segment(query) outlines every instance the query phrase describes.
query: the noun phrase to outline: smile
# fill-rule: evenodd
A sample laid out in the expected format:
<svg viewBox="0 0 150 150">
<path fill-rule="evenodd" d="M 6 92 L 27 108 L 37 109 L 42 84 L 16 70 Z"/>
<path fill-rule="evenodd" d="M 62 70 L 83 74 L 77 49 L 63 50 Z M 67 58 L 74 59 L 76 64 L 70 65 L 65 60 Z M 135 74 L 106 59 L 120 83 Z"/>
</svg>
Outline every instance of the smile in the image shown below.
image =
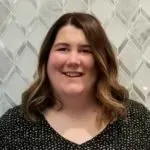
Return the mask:
<svg viewBox="0 0 150 150">
<path fill-rule="evenodd" d="M 62 72 L 65 76 L 72 77 L 81 77 L 83 74 L 84 73 L 78 72 Z"/>
</svg>

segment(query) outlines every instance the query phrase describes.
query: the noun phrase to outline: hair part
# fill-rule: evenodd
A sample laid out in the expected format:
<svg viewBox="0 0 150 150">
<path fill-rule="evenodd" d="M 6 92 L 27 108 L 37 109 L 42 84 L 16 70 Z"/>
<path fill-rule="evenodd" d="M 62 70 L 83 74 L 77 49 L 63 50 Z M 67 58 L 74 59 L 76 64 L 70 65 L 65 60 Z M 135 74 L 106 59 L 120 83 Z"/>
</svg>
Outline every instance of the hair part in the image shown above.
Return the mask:
<svg viewBox="0 0 150 150">
<path fill-rule="evenodd" d="M 95 87 L 95 95 L 99 104 L 99 105 L 103 106 L 105 113 L 106 118 L 112 121 L 120 117 L 124 118 L 126 115 L 126 109 L 124 104 L 128 96 L 128 91 L 124 87 L 119 84 L 118 79 L 118 70 L 115 56 L 111 45 L 104 30 L 101 25 L 99 21 L 93 16 L 89 14 L 74 12 L 76 13 L 69 13 L 65 14 L 58 19 L 53 25 L 48 32 L 42 44 L 41 49 L 39 55 L 38 65 L 37 78 L 33 83 L 22 95 L 22 112 L 26 119 L 33 121 L 37 121 L 40 114 L 45 110 L 54 106 L 58 100 L 54 96 L 53 92 L 53 88 L 48 78 L 47 71 L 47 64 L 50 51 L 53 45 L 58 32 L 61 28 L 69 24 L 81 29 L 84 33 L 91 47 L 95 61 L 96 68 L 98 72 L 98 76 Z"/>
</svg>

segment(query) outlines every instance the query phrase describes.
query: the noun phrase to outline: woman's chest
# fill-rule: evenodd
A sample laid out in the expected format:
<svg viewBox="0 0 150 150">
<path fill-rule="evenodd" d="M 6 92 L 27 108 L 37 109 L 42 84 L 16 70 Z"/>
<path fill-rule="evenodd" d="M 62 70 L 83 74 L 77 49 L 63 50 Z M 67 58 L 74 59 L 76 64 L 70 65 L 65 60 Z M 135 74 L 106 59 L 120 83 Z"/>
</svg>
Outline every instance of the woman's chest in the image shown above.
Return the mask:
<svg viewBox="0 0 150 150">
<path fill-rule="evenodd" d="M 75 143 L 68 140 L 59 135 L 55 130 L 49 127 L 45 124 L 45 125 L 42 124 L 37 127 L 29 128 L 22 131 L 12 131 L 7 133 L 3 139 L 3 145 L 2 149 L 11 150 L 19 149 L 22 150 L 44 150 L 48 149 L 59 150 L 104 150 L 102 149 L 111 150 L 124 150 L 135 149 L 137 150 L 146 149 L 147 146 L 150 145 L 150 142 L 145 139 L 141 135 L 137 133 L 131 132 L 132 130 L 128 129 L 127 131 L 118 128 L 118 129 L 112 126 L 110 126 L 100 134 L 89 140 L 81 144 L 75 144 Z M 76 138 L 81 138 L 83 133 L 81 132 L 76 133 Z"/>
</svg>

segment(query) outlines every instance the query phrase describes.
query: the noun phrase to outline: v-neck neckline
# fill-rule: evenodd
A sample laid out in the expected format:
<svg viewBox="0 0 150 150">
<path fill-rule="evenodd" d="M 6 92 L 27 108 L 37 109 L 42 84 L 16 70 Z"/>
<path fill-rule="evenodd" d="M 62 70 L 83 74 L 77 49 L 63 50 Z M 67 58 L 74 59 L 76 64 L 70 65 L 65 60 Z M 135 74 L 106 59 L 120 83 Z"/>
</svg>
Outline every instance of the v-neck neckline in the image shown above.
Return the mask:
<svg viewBox="0 0 150 150">
<path fill-rule="evenodd" d="M 90 139 L 80 144 L 74 142 L 64 137 L 60 134 L 49 124 L 44 115 L 42 115 L 42 119 L 43 123 L 47 129 L 51 132 L 52 132 L 52 134 L 57 136 L 57 137 L 56 139 L 60 142 L 64 141 L 62 142 L 66 143 L 70 145 L 73 145 L 79 147 L 85 146 L 86 145 L 90 145 L 94 142 L 101 138 L 102 139 L 106 132 L 107 133 L 110 129 L 111 131 L 111 128 L 115 125 L 117 121 L 116 121 L 112 123 L 108 123 L 104 129 L 99 133 L 94 136 Z"/>
</svg>

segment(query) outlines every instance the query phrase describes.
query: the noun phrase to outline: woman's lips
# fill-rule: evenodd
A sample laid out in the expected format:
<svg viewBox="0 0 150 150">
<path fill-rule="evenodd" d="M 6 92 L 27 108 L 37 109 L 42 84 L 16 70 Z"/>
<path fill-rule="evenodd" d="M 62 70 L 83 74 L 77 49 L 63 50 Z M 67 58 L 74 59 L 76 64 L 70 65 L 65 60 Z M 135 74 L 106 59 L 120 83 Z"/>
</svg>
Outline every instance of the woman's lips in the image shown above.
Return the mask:
<svg viewBox="0 0 150 150">
<path fill-rule="evenodd" d="M 62 72 L 65 76 L 72 77 L 79 77 L 83 76 L 83 73 L 81 72 Z"/>
</svg>

